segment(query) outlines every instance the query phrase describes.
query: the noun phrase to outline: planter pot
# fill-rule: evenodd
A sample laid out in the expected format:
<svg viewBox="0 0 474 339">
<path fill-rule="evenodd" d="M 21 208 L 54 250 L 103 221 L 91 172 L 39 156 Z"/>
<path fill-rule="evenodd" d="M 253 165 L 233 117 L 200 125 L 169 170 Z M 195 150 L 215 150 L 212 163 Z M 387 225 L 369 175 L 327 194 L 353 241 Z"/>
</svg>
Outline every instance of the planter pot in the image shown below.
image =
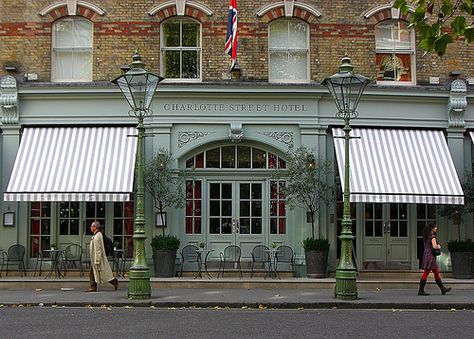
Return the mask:
<svg viewBox="0 0 474 339">
<path fill-rule="evenodd" d="M 451 252 L 451 261 L 453 278 L 462 279 L 468 279 L 472 278 L 473 256 L 473 252 Z"/>
<path fill-rule="evenodd" d="M 176 250 L 153 250 L 154 274 L 155 277 L 176 277 L 176 269 L 175 265 L 176 257 Z"/>
<path fill-rule="evenodd" d="M 327 251 L 309 250 L 305 250 L 306 269 L 308 278 L 323 278 L 327 277 L 327 271 L 328 253 Z"/>
</svg>

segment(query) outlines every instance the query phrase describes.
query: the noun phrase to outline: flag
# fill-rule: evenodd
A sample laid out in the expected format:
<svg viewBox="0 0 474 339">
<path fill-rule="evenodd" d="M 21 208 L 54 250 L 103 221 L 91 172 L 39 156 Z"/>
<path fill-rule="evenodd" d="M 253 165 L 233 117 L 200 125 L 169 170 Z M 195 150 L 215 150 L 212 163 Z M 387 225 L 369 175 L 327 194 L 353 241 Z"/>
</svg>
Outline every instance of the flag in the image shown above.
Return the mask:
<svg viewBox="0 0 474 339">
<path fill-rule="evenodd" d="M 228 15 L 228 23 L 226 39 L 225 46 L 225 53 L 232 57 L 232 63 L 230 69 L 231 70 L 233 69 L 236 63 L 237 51 L 237 43 L 238 39 L 237 30 L 237 0 L 230 0 Z"/>
</svg>

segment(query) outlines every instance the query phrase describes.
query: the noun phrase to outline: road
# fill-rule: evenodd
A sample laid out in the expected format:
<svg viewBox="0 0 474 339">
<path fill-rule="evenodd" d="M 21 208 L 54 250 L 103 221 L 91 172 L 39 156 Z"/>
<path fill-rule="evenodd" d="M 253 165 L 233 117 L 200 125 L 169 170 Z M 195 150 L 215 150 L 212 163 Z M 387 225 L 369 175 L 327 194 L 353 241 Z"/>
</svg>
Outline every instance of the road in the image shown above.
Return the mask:
<svg viewBox="0 0 474 339">
<path fill-rule="evenodd" d="M 101 307 L 96 308 L 38 307 L 1 307 L 0 312 L 0 337 L 5 339 L 28 338 L 138 338 L 206 338 L 256 338 L 260 339 L 269 338 L 352 338 L 472 338 L 474 331 L 474 312 L 462 310 L 440 311 L 370 310 L 295 310 L 243 309 L 185 309 L 123 308 Z"/>
</svg>

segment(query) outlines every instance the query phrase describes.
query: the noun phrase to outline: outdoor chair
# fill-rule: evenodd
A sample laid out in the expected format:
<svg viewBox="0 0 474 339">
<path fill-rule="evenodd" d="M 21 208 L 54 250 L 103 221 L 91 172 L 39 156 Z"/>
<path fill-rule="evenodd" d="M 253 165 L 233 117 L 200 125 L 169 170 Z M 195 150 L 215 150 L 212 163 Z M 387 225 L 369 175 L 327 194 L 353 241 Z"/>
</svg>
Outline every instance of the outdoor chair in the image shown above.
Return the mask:
<svg viewBox="0 0 474 339">
<path fill-rule="evenodd" d="M 289 264 L 291 267 L 293 278 L 295 275 L 295 271 L 294 254 L 293 250 L 290 246 L 284 245 L 282 245 L 277 248 L 276 256 L 275 269 L 276 272 L 278 269 L 278 264 L 281 263 Z"/>
<path fill-rule="evenodd" d="M 184 264 L 188 262 L 189 263 L 195 263 L 200 266 L 198 250 L 198 247 L 194 245 L 185 245 L 181 251 L 181 260 L 180 273 L 180 277 L 182 277 Z M 198 267 L 199 270 L 199 266 Z"/>
<path fill-rule="evenodd" d="M 67 268 L 78 268 L 79 266 L 81 276 L 84 276 L 83 267 L 83 263 L 82 259 L 83 255 L 83 250 L 81 245 L 77 244 L 70 244 L 65 248 L 64 252 L 64 256 L 65 264 Z"/>
<path fill-rule="evenodd" d="M 265 264 L 270 265 L 270 260 L 269 249 L 267 246 L 263 245 L 257 245 L 251 250 L 252 260 L 251 269 L 251 273 L 250 277 L 252 278 L 253 276 L 255 263 L 261 263 L 263 267 L 264 268 L 265 268 Z"/>
<path fill-rule="evenodd" d="M 5 274 L 8 275 L 8 267 L 10 263 L 14 264 L 18 264 L 18 269 L 21 271 L 22 275 L 26 276 L 26 270 L 24 262 L 25 251 L 25 247 L 23 245 L 19 244 L 15 244 L 15 245 L 10 246 L 6 252 L 4 250 L 2 253 L 3 256 L 2 269 L 6 262 Z"/>
<path fill-rule="evenodd" d="M 241 267 L 241 261 L 240 263 L 241 255 L 241 249 L 239 246 L 233 245 L 229 245 L 223 250 L 225 251 L 220 253 L 220 260 L 218 270 L 218 278 L 220 275 L 222 269 L 222 277 L 224 277 L 225 267 L 226 269 L 226 264 L 229 263 L 237 267 L 241 279 L 243 277 Z"/>
</svg>

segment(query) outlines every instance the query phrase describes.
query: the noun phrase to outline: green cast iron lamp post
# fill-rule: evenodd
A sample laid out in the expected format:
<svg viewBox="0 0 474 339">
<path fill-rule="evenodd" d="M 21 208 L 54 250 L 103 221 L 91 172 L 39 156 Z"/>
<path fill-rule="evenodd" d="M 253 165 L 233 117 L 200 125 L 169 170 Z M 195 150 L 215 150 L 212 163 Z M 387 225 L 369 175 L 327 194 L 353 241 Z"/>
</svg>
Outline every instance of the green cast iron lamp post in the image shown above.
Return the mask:
<svg viewBox="0 0 474 339">
<path fill-rule="evenodd" d="M 133 299 L 149 299 L 151 295 L 150 278 L 149 268 L 146 263 L 145 252 L 145 243 L 146 237 L 145 230 L 144 207 L 143 148 L 144 126 L 143 122 L 144 118 L 152 115 L 152 111 L 150 107 L 154 94 L 158 85 L 164 78 L 145 71 L 140 55 L 137 53 L 132 57 L 133 61 L 128 72 L 113 80 L 112 83 L 117 84 L 130 106 L 129 116 L 137 118 L 138 122 L 137 127 L 138 138 L 137 153 L 137 199 L 135 217 L 133 240 L 134 251 L 133 256 L 133 263 L 129 272 L 128 298 Z"/>
<path fill-rule="evenodd" d="M 352 242 L 354 238 L 351 228 L 352 224 L 350 209 L 350 178 L 349 153 L 350 133 L 351 129 L 350 124 L 350 120 L 358 116 L 356 109 L 362 94 L 365 88 L 371 80 L 361 75 L 353 74 L 353 67 L 350 63 L 350 58 L 345 56 L 340 67 L 339 72 L 325 79 L 321 84 L 327 87 L 337 107 L 337 112 L 336 116 L 344 120 L 345 157 L 344 180 L 343 209 L 342 229 L 340 239 L 342 244 L 340 258 L 336 273 L 335 297 L 338 299 L 349 300 L 357 299 L 357 290 L 356 279 L 357 271 L 352 258 Z"/>
</svg>

